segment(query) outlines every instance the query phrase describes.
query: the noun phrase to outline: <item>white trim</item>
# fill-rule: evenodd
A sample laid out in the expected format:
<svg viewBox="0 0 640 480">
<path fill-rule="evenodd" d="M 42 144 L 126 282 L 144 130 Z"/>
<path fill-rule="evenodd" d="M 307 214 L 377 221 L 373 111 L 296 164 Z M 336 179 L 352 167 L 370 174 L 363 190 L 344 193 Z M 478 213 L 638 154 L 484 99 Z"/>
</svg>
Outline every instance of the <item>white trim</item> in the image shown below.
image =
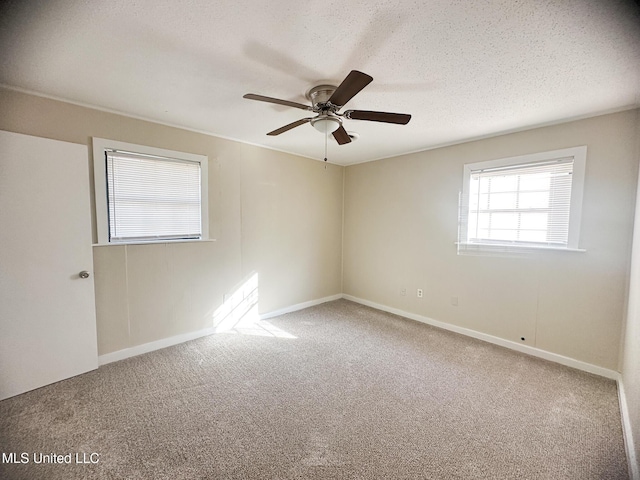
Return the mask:
<svg viewBox="0 0 640 480">
<path fill-rule="evenodd" d="M 580 252 L 585 253 L 586 249 L 543 246 L 510 244 L 472 243 L 454 242 L 455 245 L 461 246 L 468 250 L 475 251 L 485 251 L 506 252 L 520 252 L 557 251 Z"/>
<path fill-rule="evenodd" d="M 199 338 L 213 334 L 215 331 L 213 327 L 170 337 L 120 350 L 98 356 L 98 365 L 100 366 L 121 360 L 175 345 Z"/>
<path fill-rule="evenodd" d="M 337 163 L 330 160 L 326 162 L 337 166 L 344 167 L 415 154 L 443 148 L 450 147 L 517 133 L 594 118 L 599 116 L 615 114 L 637 109 L 638 103 L 629 105 L 606 109 L 584 114 L 571 116 L 555 120 L 528 125 L 477 136 L 447 142 L 381 157 Z M 314 157 L 259 143 L 246 141 L 235 137 L 223 135 L 174 123 L 164 121 L 154 118 L 105 107 L 85 102 L 73 100 L 66 97 L 48 94 L 39 91 L 18 87 L 4 83 L 0 83 L 0 87 L 7 90 L 69 104 L 120 116 L 205 135 L 211 137 L 224 139 L 283 153 L 298 157 L 324 162 L 322 157 Z"/>
<path fill-rule="evenodd" d="M 331 301 L 337 300 L 343 298 L 343 294 L 337 294 L 335 295 L 329 296 L 293 305 L 287 307 L 262 314 L 260 314 L 260 319 L 263 320 L 271 318 L 288 313 L 294 312 Z"/>
<path fill-rule="evenodd" d="M 259 315 L 260 319 L 264 320 L 343 298 L 357 303 L 423 323 L 484 341 L 550 361 L 614 380 L 618 380 L 620 376 L 618 372 L 557 354 L 465 328 L 446 323 L 423 316 L 355 297 L 347 294 L 337 294 L 293 305 Z M 215 333 L 214 327 L 170 337 L 98 356 L 98 364 L 102 365 L 182 343 Z"/>
<path fill-rule="evenodd" d="M 164 348 L 172 346 L 216 333 L 215 329 L 213 327 L 186 333 L 131 347 L 98 356 L 98 365 L 100 366 Z M 334 295 L 297 304 L 260 315 L 260 320 L 264 320 L 284 314 L 300 310 L 342 298 L 341 294 Z"/>
<path fill-rule="evenodd" d="M 97 239 L 97 245 L 128 244 L 135 243 L 139 244 L 146 243 L 166 243 L 167 240 L 156 241 L 109 242 L 109 234 L 106 185 L 106 175 L 104 165 L 104 155 L 106 150 L 122 150 L 132 152 L 195 162 L 200 163 L 201 191 L 201 222 L 202 238 L 194 241 L 209 240 L 208 187 L 208 156 L 188 153 L 100 138 L 92 137 L 92 143 L 96 213 Z"/>
<path fill-rule="evenodd" d="M 616 380 L 620 376 L 618 372 L 568 357 L 518 343 L 466 328 L 439 321 L 420 315 L 412 313 L 348 295 L 343 295 L 343 298 L 357 303 L 400 316 L 474 338 L 517 351 L 597 375 L 610 379 Z"/>
<path fill-rule="evenodd" d="M 494 133 L 486 134 L 448 142 L 441 143 L 431 146 L 392 155 L 393 156 L 379 157 L 339 164 L 345 167 L 387 159 L 391 158 L 402 157 L 438 149 L 458 146 L 483 140 L 525 132 L 533 130 L 585 120 L 601 116 L 615 114 L 637 109 L 639 104 L 626 105 L 627 106 L 601 110 L 597 112 L 567 117 L 560 119 L 547 122 L 537 123 L 516 128 L 498 131 Z"/>
<path fill-rule="evenodd" d="M 12 91 L 59 102 L 67 103 L 72 105 L 133 119 L 204 135 L 267 149 L 298 157 L 322 162 L 332 164 L 338 166 L 346 166 L 329 160 L 325 162 L 323 157 L 313 157 L 274 147 L 255 142 L 246 141 L 235 137 L 219 134 L 204 130 L 192 128 L 181 124 L 167 122 L 154 118 L 130 113 L 120 110 L 103 107 L 85 102 L 81 102 L 58 96 L 46 94 L 40 92 L 0 83 L 0 87 Z M 615 113 L 619 110 L 614 111 L 607 111 L 593 116 L 610 113 Z M 627 107 L 620 111 L 630 110 L 637 107 Z"/>
<path fill-rule="evenodd" d="M 636 453 L 629 414 L 625 391 L 622 380 L 622 376 L 618 374 L 617 382 L 619 403 L 621 415 L 623 435 L 627 458 L 629 471 L 630 480 L 640 480 L 640 465 Z"/>
<path fill-rule="evenodd" d="M 92 244 L 92 247 L 118 246 L 135 245 L 158 244 L 186 243 L 216 242 L 216 239 L 167 239 L 159 241 L 138 241 L 116 242 L 108 243 L 104 244 L 102 243 Z"/>
</svg>

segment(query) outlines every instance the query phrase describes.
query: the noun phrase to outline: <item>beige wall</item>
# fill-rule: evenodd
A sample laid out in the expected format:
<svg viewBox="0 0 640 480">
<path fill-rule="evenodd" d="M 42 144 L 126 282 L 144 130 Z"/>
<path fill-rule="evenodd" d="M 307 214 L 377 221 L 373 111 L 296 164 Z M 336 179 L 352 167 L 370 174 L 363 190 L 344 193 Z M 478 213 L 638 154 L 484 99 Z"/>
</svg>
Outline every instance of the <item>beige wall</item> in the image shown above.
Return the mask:
<svg viewBox="0 0 640 480">
<path fill-rule="evenodd" d="M 0 89 L 0 129 L 88 145 L 94 136 L 209 156 L 210 230 L 215 242 L 136 246 L 94 247 L 96 295 L 100 355 L 210 326 L 213 312 L 240 281 L 253 271 L 260 273 L 260 311 L 265 312 L 341 293 L 499 337 L 522 343 L 617 371 L 625 303 L 625 287 L 628 276 L 638 159 L 634 151 L 638 127 L 638 111 L 629 111 L 353 166 L 346 169 L 270 150 L 11 91 Z M 458 193 L 461 187 L 462 164 L 574 146 L 588 145 L 587 170 L 580 245 L 587 253 L 550 252 L 520 259 L 456 255 Z M 626 347 L 625 365 L 637 365 L 637 348 Z M 627 339 L 637 347 L 637 331 L 631 314 Z M 637 385 L 629 380 L 630 399 L 638 403 Z M 343 174 L 344 178 L 344 250 L 342 244 Z M 417 299 L 415 288 L 424 288 L 425 298 Z M 400 296 L 400 288 L 407 288 L 407 296 Z M 457 296 L 459 305 L 452 305 L 451 298 Z"/>
<path fill-rule="evenodd" d="M 622 383 L 624 388 L 635 449 L 636 463 L 635 467 L 636 475 L 640 475 L 640 187 L 636 199 L 635 224 L 633 242 L 629 292 L 629 299 L 625 333 L 623 337 L 622 376 Z M 640 109 L 638 113 L 637 144 L 636 156 L 640 161 Z"/>
<path fill-rule="evenodd" d="M 94 257 L 99 353 L 103 354 L 152 341 L 212 326 L 212 313 L 247 274 L 256 271 L 259 275 L 260 312 L 265 312 L 341 293 L 341 247 L 343 168 L 307 159 L 209 136 L 7 90 L 0 88 L 0 129 L 91 146 L 92 136 L 209 156 L 209 197 L 210 233 L 216 242 L 94 247 Z"/>
<path fill-rule="evenodd" d="M 638 165 L 634 150 L 637 121 L 636 110 L 618 113 L 347 167 L 345 175 L 345 198 L 343 290 L 346 294 L 390 307 L 520 343 L 617 371 L 631 243 Z M 462 186 L 463 164 L 571 147 L 580 145 L 588 146 L 580 245 L 587 253 L 547 252 L 516 258 L 456 255 L 458 194 Z M 416 288 L 424 288 L 425 298 L 417 299 Z M 452 297 L 458 297 L 458 306 L 452 305 Z M 399 295 L 402 288 L 407 288 L 407 296 Z"/>
</svg>

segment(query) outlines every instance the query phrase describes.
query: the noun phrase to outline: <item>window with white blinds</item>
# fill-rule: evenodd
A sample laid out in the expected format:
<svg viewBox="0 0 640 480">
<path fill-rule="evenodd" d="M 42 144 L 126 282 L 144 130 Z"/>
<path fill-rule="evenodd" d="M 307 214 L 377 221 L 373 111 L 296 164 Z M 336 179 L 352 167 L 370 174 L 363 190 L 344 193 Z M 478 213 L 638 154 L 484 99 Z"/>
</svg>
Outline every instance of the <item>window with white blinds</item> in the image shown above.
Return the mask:
<svg viewBox="0 0 640 480">
<path fill-rule="evenodd" d="M 107 151 L 106 157 L 109 228 L 109 238 L 111 242 L 134 240 L 200 239 L 202 235 L 201 226 L 200 163 L 161 157 L 145 156 L 129 152 Z"/>
<path fill-rule="evenodd" d="M 98 225 L 99 243 L 127 243 L 196 240 L 206 239 L 206 176 L 202 170 L 206 171 L 206 157 L 126 144 L 94 138 L 94 163 L 96 171 L 96 196 L 97 212 L 104 211 L 106 221 L 104 226 Z"/>
<path fill-rule="evenodd" d="M 462 199 L 459 243 L 475 245 L 500 245 L 564 249 L 577 248 L 577 238 L 579 227 L 586 146 L 559 151 L 467 165 L 465 167 L 465 190 Z"/>
</svg>

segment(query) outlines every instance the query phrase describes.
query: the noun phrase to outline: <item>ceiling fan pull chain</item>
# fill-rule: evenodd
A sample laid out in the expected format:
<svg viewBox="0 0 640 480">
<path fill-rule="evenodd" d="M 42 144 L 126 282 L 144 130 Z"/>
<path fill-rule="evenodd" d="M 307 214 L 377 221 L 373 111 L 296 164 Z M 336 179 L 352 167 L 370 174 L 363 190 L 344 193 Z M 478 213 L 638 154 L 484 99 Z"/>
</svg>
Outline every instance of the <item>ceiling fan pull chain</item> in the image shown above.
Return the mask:
<svg viewBox="0 0 640 480">
<path fill-rule="evenodd" d="M 324 168 L 326 171 L 327 153 L 327 145 L 328 133 L 329 132 L 325 131 L 325 149 L 324 161 L 325 163 Z"/>
</svg>

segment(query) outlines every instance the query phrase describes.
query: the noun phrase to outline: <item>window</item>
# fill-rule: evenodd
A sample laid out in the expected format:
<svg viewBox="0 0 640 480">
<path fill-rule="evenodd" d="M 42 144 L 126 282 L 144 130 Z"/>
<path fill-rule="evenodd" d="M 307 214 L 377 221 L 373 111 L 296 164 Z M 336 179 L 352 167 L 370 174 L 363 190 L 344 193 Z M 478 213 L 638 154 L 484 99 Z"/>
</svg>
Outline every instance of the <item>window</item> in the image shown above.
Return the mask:
<svg viewBox="0 0 640 480">
<path fill-rule="evenodd" d="M 484 247 L 496 250 L 526 247 L 571 250 L 578 250 L 582 196 L 586 155 L 586 147 L 577 147 L 555 151 L 465 165 L 463 191 L 460 202 L 459 245 L 460 250 L 480 250 Z"/>
<path fill-rule="evenodd" d="M 116 243 L 141 243 L 208 239 L 207 157 L 94 138 L 94 170 L 98 232 L 99 244 Z"/>
</svg>

